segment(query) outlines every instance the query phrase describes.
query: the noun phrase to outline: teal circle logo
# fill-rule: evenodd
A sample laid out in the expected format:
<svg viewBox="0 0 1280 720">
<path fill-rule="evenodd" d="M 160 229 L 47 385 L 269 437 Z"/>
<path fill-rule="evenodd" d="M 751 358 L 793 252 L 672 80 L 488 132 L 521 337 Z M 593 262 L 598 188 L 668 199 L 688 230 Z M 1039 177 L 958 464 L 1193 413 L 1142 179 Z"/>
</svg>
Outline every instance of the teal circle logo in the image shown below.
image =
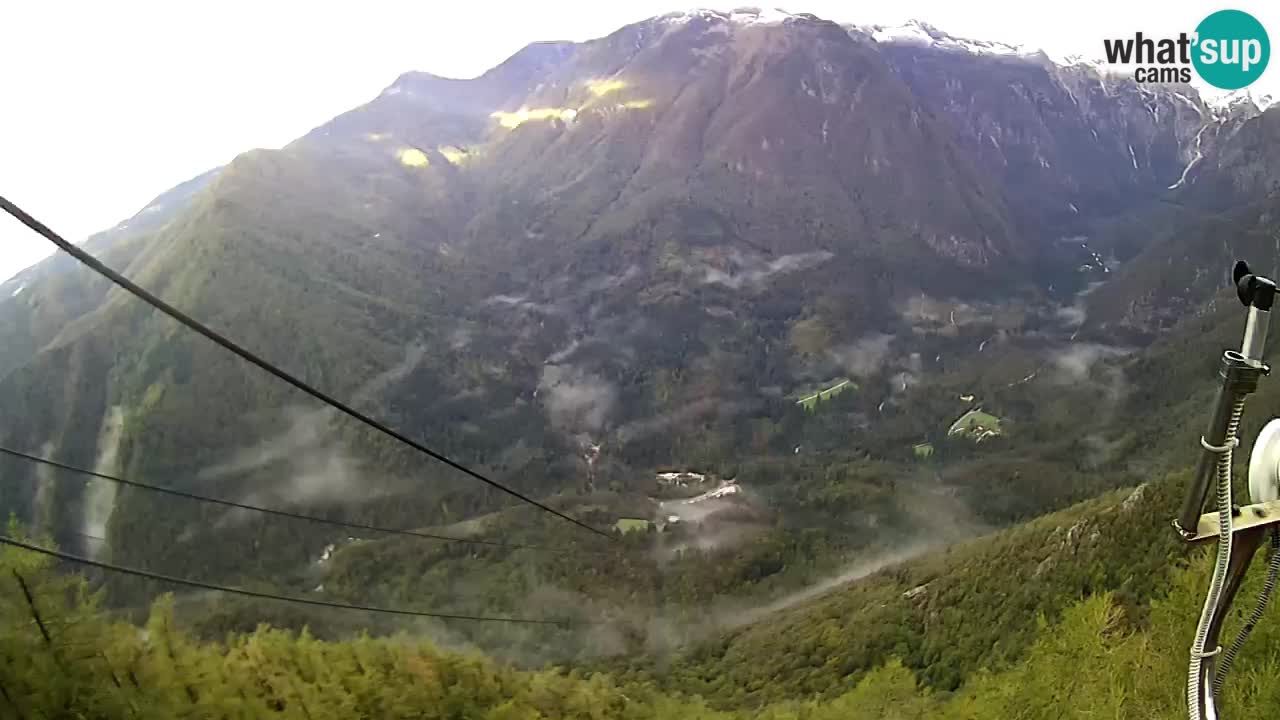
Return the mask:
<svg viewBox="0 0 1280 720">
<path fill-rule="evenodd" d="M 1198 38 L 1192 53 L 1192 61 L 1200 77 L 1206 82 L 1220 89 L 1233 90 L 1248 86 L 1261 76 L 1268 63 L 1270 51 L 1268 34 L 1261 23 L 1250 14 L 1237 10 L 1222 10 L 1207 16 L 1196 28 Z"/>
</svg>

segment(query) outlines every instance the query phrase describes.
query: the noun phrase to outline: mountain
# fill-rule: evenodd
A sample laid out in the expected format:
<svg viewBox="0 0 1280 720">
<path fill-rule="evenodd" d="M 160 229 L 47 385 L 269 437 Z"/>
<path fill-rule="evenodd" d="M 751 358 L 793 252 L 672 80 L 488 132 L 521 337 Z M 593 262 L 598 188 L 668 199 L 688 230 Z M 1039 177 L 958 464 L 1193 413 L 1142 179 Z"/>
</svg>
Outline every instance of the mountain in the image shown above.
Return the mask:
<svg viewBox="0 0 1280 720">
<path fill-rule="evenodd" d="M 46 346 L 66 323 L 85 314 L 102 302 L 108 288 L 106 283 L 80 268 L 72 259 L 58 256 L 20 272 L 0 285 L 0 296 L 11 302 L 0 303 L 0 329 L 6 340 L 4 348 L 0 348 L 0 376 L 30 361 L 38 350 Z M 147 239 L 181 211 L 196 193 L 203 189 L 217 173 L 216 169 L 183 183 L 159 196 L 131 218 L 110 229 L 91 236 L 84 244 L 85 249 L 115 266 L 127 266 L 146 246 Z M 11 301 L 28 290 L 42 294 L 39 298 L 29 294 L 22 302 Z"/>
<path fill-rule="evenodd" d="M 1260 271 L 1275 275 L 1277 246 L 1274 216 L 1280 180 L 1276 175 L 1277 162 L 1274 141 L 1280 131 L 1280 110 L 1273 107 L 1264 112 L 1217 119 L 1203 130 L 1199 144 L 1203 149 L 1182 175 L 1165 212 L 1145 218 L 1147 235 L 1142 251 L 1122 268 L 1118 276 L 1091 299 L 1098 325 L 1149 334 L 1172 327 L 1188 315 L 1198 312 L 1224 287 L 1226 272 L 1235 259 L 1251 258 Z"/>
<path fill-rule="evenodd" d="M 569 558 L 380 539 L 176 501 L 3 461 L 0 505 L 68 549 L 171 574 L 281 588 L 328 598 L 514 613 L 523 601 L 582 620 L 608 620 L 608 630 L 555 644 L 546 634 L 460 628 L 449 639 L 537 663 L 679 649 L 660 632 L 708 643 L 681 666 L 749 682 L 752 701 L 775 697 L 769 679 L 735 667 L 737 649 L 782 654 L 793 633 L 746 629 L 711 638 L 724 602 L 746 617 L 886 555 L 896 561 L 1144 481 L 1150 466 L 1169 462 L 1198 394 L 1209 387 L 1225 310 L 1215 299 L 1227 254 L 1261 255 L 1275 168 L 1268 151 L 1276 110 L 1216 112 L 1188 86 L 1147 86 L 993 42 L 961 40 L 919 23 L 904 31 L 843 26 L 812 16 L 743 9 L 666 14 L 585 43 L 536 43 L 470 81 L 406 72 L 376 97 L 278 150 L 255 150 L 172 191 L 86 246 L 143 286 L 289 371 L 497 479 L 600 527 L 655 529 L 622 537 L 620 559 L 588 556 L 589 540 L 315 405 L 59 257 L 0 287 L 0 372 L 1 444 L 183 490 L 362 522 L 567 546 Z M 954 624 L 925 625 L 917 632 L 866 633 L 866 650 L 812 682 L 788 674 L 798 692 L 825 692 L 895 655 L 935 686 L 950 689 L 985 663 L 1016 657 L 1033 642 L 1029 625 L 993 655 L 986 634 L 952 658 L 935 645 Z M 259 606 L 186 598 L 193 631 L 208 636 L 249 629 L 267 612 Z M 893 623 L 927 621 L 880 578 L 851 592 L 885 595 Z M 1132 566 L 1070 574 L 1083 591 L 1125 589 Z M 655 480 L 662 470 L 695 470 L 715 484 L 688 498 Z M 117 608 L 144 604 L 157 588 L 111 578 L 107 597 Z M 278 624 L 307 623 L 338 638 L 352 627 L 282 611 Z M 1062 597 L 1026 592 L 1018 610 L 1065 607 Z M 948 572 L 921 564 L 899 571 L 925 583 Z M 1168 440 L 1140 435 L 1135 418 L 1165 424 Z M 1028 528 L 1038 548 L 1055 520 Z M 703 492 L 725 491 L 709 505 L 685 505 Z M 979 550 L 969 566 L 1002 562 Z M 1244 239 L 1223 249 L 1222 232 Z"/>
</svg>

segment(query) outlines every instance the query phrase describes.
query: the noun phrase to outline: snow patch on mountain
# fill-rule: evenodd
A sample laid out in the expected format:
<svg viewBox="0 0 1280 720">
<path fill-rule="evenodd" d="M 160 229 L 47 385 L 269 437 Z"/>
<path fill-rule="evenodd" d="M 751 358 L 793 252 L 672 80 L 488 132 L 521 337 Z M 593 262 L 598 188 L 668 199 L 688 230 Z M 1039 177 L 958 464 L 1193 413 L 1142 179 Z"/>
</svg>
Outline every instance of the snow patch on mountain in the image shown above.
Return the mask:
<svg viewBox="0 0 1280 720">
<path fill-rule="evenodd" d="M 900 25 L 891 26 L 871 25 L 845 25 L 850 32 L 869 36 L 878 43 L 892 45 L 911 45 L 979 55 L 1025 58 L 1029 59 L 1040 58 L 1060 67 L 1086 66 L 1101 72 L 1109 72 L 1109 68 L 1101 59 L 1089 59 L 1079 54 L 1060 54 L 1036 47 L 1020 44 L 1013 44 L 997 41 L 957 37 L 919 20 L 912 20 Z"/>
<path fill-rule="evenodd" d="M 881 43 L 914 44 L 924 46 L 934 46 L 934 40 L 924 28 L 923 24 L 915 21 L 900 26 L 892 27 L 870 26 L 865 29 L 875 41 Z"/>
<path fill-rule="evenodd" d="M 730 21 L 737 24 L 750 25 L 773 25 L 780 24 L 798 17 L 776 8 L 763 9 L 753 8 L 745 8 L 733 11 L 730 15 Z"/>
<path fill-rule="evenodd" d="M 902 44 L 989 55 L 1016 56 L 1037 54 L 1039 50 L 1001 42 L 960 38 L 950 35 L 927 23 L 917 20 L 911 20 L 901 25 L 893 26 L 851 26 L 857 30 L 871 36 L 877 43 L 888 44 Z"/>
<path fill-rule="evenodd" d="M 807 16 L 792 14 L 777 8 L 743 7 L 728 12 L 703 8 L 671 13 L 661 16 L 660 21 L 668 25 L 683 25 L 695 19 L 725 22 L 740 26 L 761 25 L 780 25 L 790 20 L 803 19 Z"/>
<path fill-rule="evenodd" d="M 1206 88 L 1200 91 L 1201 98 L 1205 104 L 1217 118 L 1224 118 L 1243 112 L 1251 115 L 1264 111 L 1274 104 L 1275 100 L 1271 95 L 1258 92 L 1250 88 L 1246 88 L 1230 91 L 1221 91 L 1210 88 Z"/>
<path fill-rule="evenodd" d="M 1056 53 L 1048 50 L 1041 49 L 1037 51 L 1027 49 L 1023 51 L 1027 54 L 1033 54 L 1036 52 L 1040 52 L 1054 64 L 1063 67 L 1087 66 L 1101 71 L 1105 71 L 1107 67 L 1104 61 L 1100 59 L 1092 59 L 1088 58 L 1083 55 L 1074 53 L 1062 55 Z"/>
</svg>

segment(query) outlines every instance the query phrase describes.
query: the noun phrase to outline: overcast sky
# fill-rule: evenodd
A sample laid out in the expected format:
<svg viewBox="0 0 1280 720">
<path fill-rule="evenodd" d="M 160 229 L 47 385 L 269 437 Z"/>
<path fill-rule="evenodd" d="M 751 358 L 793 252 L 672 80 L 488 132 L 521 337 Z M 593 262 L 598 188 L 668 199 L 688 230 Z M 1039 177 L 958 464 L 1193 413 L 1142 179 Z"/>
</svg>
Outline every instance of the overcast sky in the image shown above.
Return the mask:
<svg viewBox="0 0 1280 720">
<path fill-rule="evenodd" d="M 0 32 L 0 65 L 5 71 L 0 108 L 0 192 L 76 242 L 127 218 L 164 190 L 254 147 L 278 147 L 338 114 L 372 98 L 405 70 L 422 70 L 460 78 L 477 75 L 533 40 L 583 40 L 604 35 L 629 22 L 687 7 L 732 8 L 746 3 L 575 0 L 357 1 L 350 2 L 234 0 L 219 2 L 13 2 L 6 6 Z M 1242 2 L 1228 5 L 1183 1 L 1140 3 L 1063 0 L 1054 3 L 933 0 L 796 0 L 779 6 L 842 22 L 891 24 L 918 17 L 954 35 L 1026 44 L 1060 54 L 1101 55 L 1103 37 L 1132 35 L 1137 30 L 1157 37 L 1189 31 L 1208 13 L 1228 6 L 1249 11 L 1280 41 L 1280 3 Z M 48 245 L 6 216 L 0 219 L 0 281 L 47 255 Z M 1261 89 L 1280 96 L 1278 59 L 1263 76 Z"/>
</svg>

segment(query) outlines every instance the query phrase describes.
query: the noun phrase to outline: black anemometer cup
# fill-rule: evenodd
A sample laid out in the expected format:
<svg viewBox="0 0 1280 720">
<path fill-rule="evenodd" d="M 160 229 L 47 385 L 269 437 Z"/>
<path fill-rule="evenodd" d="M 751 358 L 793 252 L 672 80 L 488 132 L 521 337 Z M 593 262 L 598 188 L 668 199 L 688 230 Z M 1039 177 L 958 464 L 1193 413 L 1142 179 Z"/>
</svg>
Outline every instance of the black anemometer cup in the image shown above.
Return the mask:
<svg viewBox="0 0 1280 720">
<path fill-rule="evenodd" d="M 1238 296 L 1242 304 L 1248 307 L 1255 307 L 1264 311 L 1270 311 L 1272 306 L 1276 290 L 1276 284 L 1268 278 L 1253 274 L 1245 261 L 1238 261 L 1234 266 L 1232 277 Z"/>
</svg>

